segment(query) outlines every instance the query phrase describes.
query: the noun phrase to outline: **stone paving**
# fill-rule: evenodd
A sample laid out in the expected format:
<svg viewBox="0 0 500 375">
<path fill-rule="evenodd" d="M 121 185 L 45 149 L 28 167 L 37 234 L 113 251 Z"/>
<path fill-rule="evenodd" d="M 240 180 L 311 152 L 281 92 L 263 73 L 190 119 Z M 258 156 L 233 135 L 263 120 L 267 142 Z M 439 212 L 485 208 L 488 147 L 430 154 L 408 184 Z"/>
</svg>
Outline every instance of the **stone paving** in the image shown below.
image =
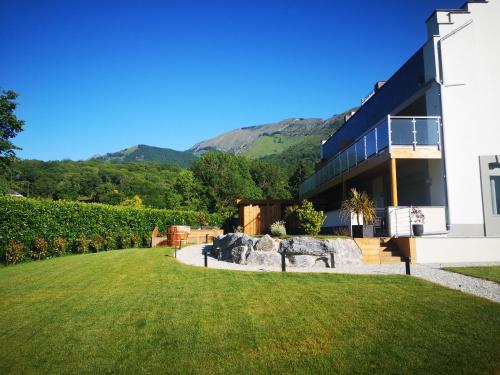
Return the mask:
<svg viewBox="0 0 500 375">
<path fill-rule="evenodd" d="M 450 266 L 468 266 L 491 265 L 500 265 L 500 263 L 456 263 L 452 264 L 417 264 L 411 265 L 411 270 L 412 276 L 418 277 L 444 286 L 491 300 L 500 304 L 500 284 L 490 281 L 446 271 L 442 270 L 441 267 Z M 334 273 L 365 274 L 378 274 L 382 275 L 399 274 L 405 274 L 405 269 L 404 262 L 400 264 L 370 265 L 344 266 L 333 268 L 299 268 L 287 267 L 287 272 L 311 272 Z M 190 265 L 203 267 L 204 263 L 203 248 L 211 249 L 211 245 L 192 245 L 184 248 L 177 252 L 177 259 L 181 262 Z M 281 272 L 281 267 L 275 267 L 242 265 L 224 261 L 220 261 L 209 256 L 208 259 L 208 267 L 211 268 L 244 271 L 271 272 Z"/>
</svg>

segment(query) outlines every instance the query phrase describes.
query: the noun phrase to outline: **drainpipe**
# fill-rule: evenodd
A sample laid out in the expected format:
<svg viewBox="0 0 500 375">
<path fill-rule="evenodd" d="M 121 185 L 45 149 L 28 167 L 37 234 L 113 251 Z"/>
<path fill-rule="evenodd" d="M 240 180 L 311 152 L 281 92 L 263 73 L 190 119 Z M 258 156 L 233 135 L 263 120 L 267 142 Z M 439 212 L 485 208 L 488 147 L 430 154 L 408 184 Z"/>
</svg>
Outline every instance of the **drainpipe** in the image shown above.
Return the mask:
<svg viewBox="0 0 500 375">
<path fill-rule="evenodd" d="M 439 69 L 439 81 L 436 77 L 434 80 L 439 86 L 440 98 L 441 126 L 441 151 L 443 159 L 443 171 L 445 182 L 445 216 L 447 233 L 449 233 L 451 225 L 450 223 L 449 200 L 449 184 L 447 176 L 446 159 L 444 136 L 444 118 L 443 93 L 446 86 L 444 82 L 442 42 L 454 35 L 471 24 L 474 20 L 470 19 L 468 21 L 437 40 L 437 44 Z M 457 85 L 449 85 L 453 87 Z"/>
</svg>

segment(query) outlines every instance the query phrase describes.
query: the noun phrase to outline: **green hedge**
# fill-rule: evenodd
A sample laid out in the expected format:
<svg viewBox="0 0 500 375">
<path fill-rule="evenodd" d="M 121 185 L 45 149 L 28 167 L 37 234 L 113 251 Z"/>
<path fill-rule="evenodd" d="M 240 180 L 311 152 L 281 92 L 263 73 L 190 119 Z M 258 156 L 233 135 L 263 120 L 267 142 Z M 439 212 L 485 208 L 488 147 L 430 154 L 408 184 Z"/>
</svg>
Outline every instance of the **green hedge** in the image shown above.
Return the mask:
<svg viewBox="0 0 500 375">
<path fill-rule="evenodd" d="M 79 238 L 90 238 L 97 235 L 110 240 L 115 240 L 117 236 L 135 235 L 141 238 L 148 238 L 156 224 L 162 229 L 173 224 L 198 225 L 208 224 L 221 227 L 223 219 L 220 215 L 188 211 L 178 211 L 159 209 L 125 207 L 91 203 L 86 203 L 32 199 L 22 199 L 7 197 L 0 197 L 0 253 L 3 254 L 8 243 L 12 241 L 18 241 L 23 242 L 28 250 L 36 238 L 42 238 L 49 241 L 55 237 L 60 237 L 67 240 L 71 246 Z"/>
</svg>

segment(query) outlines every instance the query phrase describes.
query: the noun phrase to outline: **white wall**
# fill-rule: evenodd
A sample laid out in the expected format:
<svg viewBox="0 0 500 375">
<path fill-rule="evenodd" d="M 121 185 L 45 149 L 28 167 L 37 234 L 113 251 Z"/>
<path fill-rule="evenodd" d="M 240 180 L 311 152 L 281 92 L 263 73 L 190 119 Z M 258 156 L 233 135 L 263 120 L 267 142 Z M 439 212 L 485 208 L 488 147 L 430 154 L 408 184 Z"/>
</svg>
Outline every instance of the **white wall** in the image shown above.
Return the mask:
<svg viewBox="0 0 500 375">
<path fill-rule="evenodd" d="M 414 222 L 410 223 L 410 207 L 389 207 L 388 220 L 388 230 L 390 236 L 407 236 L 412 235 L 411 226 Z M 425 217 L 424 228 L 424 235 L 437 235 L 446 233 L 445 211 L 444 207 L 419 207 L 422 211 Z"/>
<path fill-rule="evenodd" d="M 326 218 L 322 226 L 323 227 L 339 227 L 357 225 L 356 215 L 352 215 L 351 220 L 350 220 L 342 215 L 340 210 L 334 210 L 325 213 Z M 360 214 L 360 224 L 363 224 L 363 218 Z"/>
<path fill-rule="evenodd" d="M 417 263 L 438 263 L 473 262 L 500 262 L 500 238 L 416 238 L 416 251 Z"/>
<path fill-rule="evenodd" d="M 446 204 L 445 193 L 444 178 L 442 170 L 442 159 L 428 159 L 428 168 L 430 183 L 430 204 L 433 206 L 443 206 Z"/>
<path fill-rule="evenodd" d="M 441 38 L 472 20 L 470 24 L 441 42 L 441 58 L 443 67 L 442 108 L 449 210 L 452 233 L 454 227 L 480 236 L 483 224 L 482 199 L 479 166 L 479 155 L 494 155 L 500 152 L 500 117 L 498 111 L 498 101 L 500 94 L 500 0 L 492 0 L 487 3 L 468 4 L 470 14 L 450 14 L 451 23 L 445 23 L 428 27 L 429 32 L 438 32 Z M 434 22 L 438 19 L 446 19 L 447 15 L 443 12 L 429 22 Z M 437 47 L 439 38 L 434 38 Z"/>
</svg>

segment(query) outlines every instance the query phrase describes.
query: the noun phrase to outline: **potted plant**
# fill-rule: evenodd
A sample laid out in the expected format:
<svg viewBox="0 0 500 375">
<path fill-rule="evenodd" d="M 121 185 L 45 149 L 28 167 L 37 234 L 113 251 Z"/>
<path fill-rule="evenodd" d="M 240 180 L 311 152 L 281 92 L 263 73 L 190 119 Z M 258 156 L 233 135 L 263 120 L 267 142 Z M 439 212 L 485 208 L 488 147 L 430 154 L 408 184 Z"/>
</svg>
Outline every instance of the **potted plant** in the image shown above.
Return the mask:
<svg viewBox="0 0 500 375">
<path fill-rule="evenodd" d="M 425 216 L 420 208 L 412 206 L 410 209 L 410 215 L 412 226 L 412 231 L 414 236 L 422 236 L 424 232 L 424 228 Z"/>
<path fill-rule="evenodd" d="M 359 192 L 356 188 L 351 188 L 349 198 L 343 201 L 341 207 L 342 215 L 350 221 L 353 214 L 356 214 L 357 224 L 352 226 L 352 233 L 353 237 L 361 238 L 374 236 L 374 229 L 373 222 L 376 215 L 375 206 L 373 201 L 366 192 Z M 360 224 L 360 216 L 363 215 L 363 225 Z"/>
</svg>

